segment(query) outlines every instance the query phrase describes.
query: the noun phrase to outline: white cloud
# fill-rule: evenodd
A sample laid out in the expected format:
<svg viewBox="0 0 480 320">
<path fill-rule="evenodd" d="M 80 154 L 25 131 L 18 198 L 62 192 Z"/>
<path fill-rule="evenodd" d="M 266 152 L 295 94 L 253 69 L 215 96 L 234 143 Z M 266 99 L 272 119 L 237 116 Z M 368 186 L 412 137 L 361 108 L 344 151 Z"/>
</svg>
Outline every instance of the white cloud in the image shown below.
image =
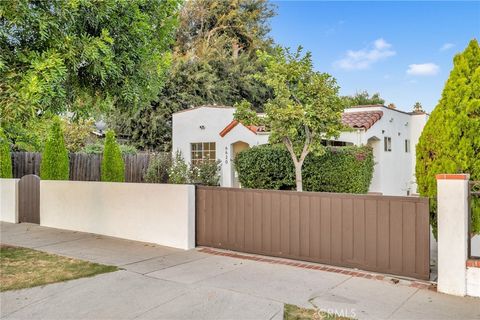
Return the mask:
<svg viewBox="0 0 480 320">
<path fill-rule="evenodd" d="M 387 58 L 396 54 L 396 52 L 390 48 L 393 46 L 382 38 L 379 38 L 366 48 L 357 51 L 353 50 L 348 50 L 345 55 L 345 57 L 335 62 L 334 65 L 342 69 L 349 70 L 358 70 L 365 69 L 369 67 L 376 62 Z"/>
<path fill-rule="evenodd" d="M 406 73 L 410 75 L 421 76 L 430 76 L 438 74 L 439 70 L 439 66 L 433 63 L 425 63 L 423 64 L 410 64 L 406 72 Z"/>
<path fill-rule="evenodd" d="M 454 47 L 456 45 L 452 43 L 445 43 L 440 49 L 440 51 L 445 51 L 450 49 Z"/>
</svg>

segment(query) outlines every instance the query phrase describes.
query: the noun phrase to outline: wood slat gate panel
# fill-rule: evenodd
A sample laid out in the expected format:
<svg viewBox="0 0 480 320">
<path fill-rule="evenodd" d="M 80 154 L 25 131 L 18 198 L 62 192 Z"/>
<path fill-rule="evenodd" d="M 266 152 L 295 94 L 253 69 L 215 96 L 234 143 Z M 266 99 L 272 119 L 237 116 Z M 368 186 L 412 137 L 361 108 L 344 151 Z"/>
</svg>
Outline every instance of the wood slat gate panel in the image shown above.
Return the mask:
<svg viewBox="0 0 480 320">
<path fill-rule="evenodd" d="M 429 242 L 430 236 L 428 198 L 303 192 L 242 189 L 198 186 L 196 193 L 196 235 L 198 245 L 308 261 L 423 279 L 429 279 Z"/>
<path fill-rule="evenodd" d="M 19 182 L 18 188 L 19 188 L 18 198 L 19 222 L 24 222 L 40 224 L 40 178 L 35 175 L 26 175 L 21 178 Z"/>
</svg>

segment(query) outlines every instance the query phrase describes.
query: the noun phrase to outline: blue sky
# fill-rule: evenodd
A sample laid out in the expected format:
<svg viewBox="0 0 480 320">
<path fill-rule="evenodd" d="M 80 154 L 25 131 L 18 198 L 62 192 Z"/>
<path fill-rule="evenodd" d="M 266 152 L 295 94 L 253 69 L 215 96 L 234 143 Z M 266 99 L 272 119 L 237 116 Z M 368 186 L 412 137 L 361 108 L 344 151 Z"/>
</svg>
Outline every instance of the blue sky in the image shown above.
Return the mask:
<svg viewBox="0 0 480 320">
<path fill-rule="evenodd" d="M 452 60 L 455 54 L 463 50 L 473 37 L 480 41 L 480 2 L 435 2 L 431 1 L 415 2 L 406 1 L 402 2 L 380 1 L 376 2 L 316 1 L 272 1 L 277 7 L 277 16 L 271 20 L 271 35 L 277 44 L 294 48 L 300 45 L 312 53 L 316 70 L 333 74 L 341 87 L 341 95 L 353 94 L 357 91 L 366 90 L 370 93 L 379 92 L 387 103 L 393 102 L 401 110 L 409 111 L 416 101 L 420 101 L 427 111 L 431 111 L 438 102 L 445 82 L 453 65 Z"/>
</svg>

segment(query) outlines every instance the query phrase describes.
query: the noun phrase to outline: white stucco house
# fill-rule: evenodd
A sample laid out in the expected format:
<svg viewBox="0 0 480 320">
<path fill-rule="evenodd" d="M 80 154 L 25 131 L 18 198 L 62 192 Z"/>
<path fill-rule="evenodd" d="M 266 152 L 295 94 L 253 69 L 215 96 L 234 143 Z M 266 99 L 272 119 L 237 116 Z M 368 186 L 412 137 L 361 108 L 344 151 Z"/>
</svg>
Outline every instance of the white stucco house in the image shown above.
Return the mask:
<svg viewBox="0 0 480 320">
<path fill-rule="evenodd" d="M 387 195 L 409 195 L 416 194 L 415 173 L 415 147 L 428 117 L 427 113 L 419 112 L 405 112 L 380 105 L 350 107 L 343 112 L 342 121 L 354 130 L 342 132 L 338 139 L 326 143 L 339 146 L 350 145 L 370 145 L 373 149 L 375 160 L 375 165 L 373 178 L 369 192 Z M 228 187 L 240 187 L 233 163 L 236 154 L 245 148 L 268 143 L 269 134 L 262 127 L 246 126 L 233 119 L 235 108 L 226 106 L 206 105 L 178 112 L 173 115 L 173 151 L 181 151 L 186 161 L 194 163 L 203 159 L 217 159 L 221 161 L 221 186 Z"/>
</svg>

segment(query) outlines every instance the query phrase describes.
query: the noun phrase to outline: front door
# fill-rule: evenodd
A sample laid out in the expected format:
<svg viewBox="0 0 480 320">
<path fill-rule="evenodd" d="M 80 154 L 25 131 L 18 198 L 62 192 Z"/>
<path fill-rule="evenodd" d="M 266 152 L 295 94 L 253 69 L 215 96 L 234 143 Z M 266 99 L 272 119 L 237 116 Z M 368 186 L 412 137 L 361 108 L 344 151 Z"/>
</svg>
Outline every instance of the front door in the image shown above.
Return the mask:
<svg viewBox="0 0 480 320">
<path fill-rule="evenodd" d="M 238 178 L 238 173 L 235 169 L 235 167 L 233 161 L 236 157 L 237 154 L 242 151 L 249 148 L 249 144 L 242 141 L 238 141 L 232 144 L 232 162 L 231 166 L 232 170 L 232 187 L 236 188 L 240 188 L 240 184 Z"/>
</svg>

